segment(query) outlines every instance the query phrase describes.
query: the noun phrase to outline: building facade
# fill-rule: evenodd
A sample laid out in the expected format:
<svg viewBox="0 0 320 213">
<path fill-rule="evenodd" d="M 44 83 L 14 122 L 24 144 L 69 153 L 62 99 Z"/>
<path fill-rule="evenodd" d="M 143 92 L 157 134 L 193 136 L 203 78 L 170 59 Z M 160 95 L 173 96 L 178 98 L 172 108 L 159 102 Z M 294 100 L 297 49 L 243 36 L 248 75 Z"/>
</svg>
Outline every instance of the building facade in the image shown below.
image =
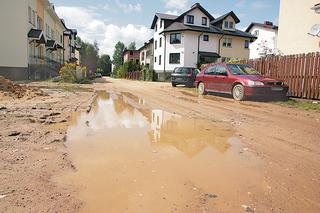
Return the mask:
<svg viewBox="0 0 320 213">
<path fill-rule="evenodd" d="M 154 65 L 154 61 L 153 44 L 153 39 L 151 39 L 143 45 L 139 50 L 140 54 L 140 65 L 144 66 L 145 65 L 149 66 L 149 68 L 153 69 Z"/>
<path fill-rule="evenodd" d="M 250 50 L 250 59 L 254 59 L 266 56 L 267 55 L 277 54 L 278 53 L 277 46 L 278 26 L 273 25 L 273 23 L 267 21 L 262 24 L 263 23 L 251 23 L 246 30 L 246 32 L 250 33 L 258 38 L 255 41 L 251 43 L 249 48 Z"/>
<path fill-rule="evenodd" d="M 202 63 L 210 63 L 219 60 L 225 61 L 232 58 L 243 59 L 249 58 L 249 43 L 255 39 L 254 35 L 236 29 L 236 26 L 240 21 L 234 13 L 230 12 L 216 19 L 209 13 L 198 3 L 192 6 L 191 9 L 178 16 L 156 13 L 151 27 L 154 31 L 154 70 L 158 75 L 159 79 L 163 80 L 177 67 L 196 67 Z"/>
<path fill-rule="evenodd" d="M 123 53 L 123 62 L 125 63 L 129 61 L 133 61 L 137 63 L 138 65 L 139 63 L 140 58 L 140 54 L 139 50 L 125 50 Z"/>
<path fill-rule="evenodd" d="M 53 5 L 47 0 L 6 0 L 1 1 L 0 14 L 1 14 L 0 25 L 4 32 L 0 41 L 1 50 L 0 55 L 0 74 L 12 80 L 37 80 L 50 78 L 58 75 L 59 68 L 68 60 L 64 57 L 65 47 L 64 33 L 67 29 L 56 13 Z M 16 24 L 7 24 L 9 19 Z"/>
<path fill-rule="evenodd" d="M 278 40 L 277 45 L 279 50 L 285 55 L 305 53 L 311 52 L 315 52 L 320 50 L 319 45 L 319 37 L 310 35 L 311 28 L 316 24 L 320 24 L 320 15 L 311 9 L 316 7 L 320 0 L 280 0 L 279 28 L 278 35 Z"/>
</svg>

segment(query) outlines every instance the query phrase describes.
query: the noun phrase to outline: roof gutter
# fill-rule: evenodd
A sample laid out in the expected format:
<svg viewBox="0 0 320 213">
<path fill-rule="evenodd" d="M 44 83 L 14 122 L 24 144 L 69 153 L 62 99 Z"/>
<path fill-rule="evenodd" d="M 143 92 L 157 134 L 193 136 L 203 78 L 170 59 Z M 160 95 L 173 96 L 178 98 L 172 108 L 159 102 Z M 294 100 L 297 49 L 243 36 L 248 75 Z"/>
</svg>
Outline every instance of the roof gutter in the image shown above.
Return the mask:
<svg viewBox="0 0 320 213">
<path fill-rule="evenodd" d="M 197 64 L 196 65 L 198 66 L 200 59 L 199 61 L 200 56 L 200 52 L 199 54 L 200 50 L 200 39 L 203 34 L 205 33 L 203 32 L 202 31 L 198 37 L 198 43 L 197 58 Z"/>
<path fill-rule="evenodd" d="M 221 57 L 221 41 L 224 37 L 225 36 L 224 31 L 222 35 L 219 39 L 218 52 L 218 53 Z"/>
</svg>

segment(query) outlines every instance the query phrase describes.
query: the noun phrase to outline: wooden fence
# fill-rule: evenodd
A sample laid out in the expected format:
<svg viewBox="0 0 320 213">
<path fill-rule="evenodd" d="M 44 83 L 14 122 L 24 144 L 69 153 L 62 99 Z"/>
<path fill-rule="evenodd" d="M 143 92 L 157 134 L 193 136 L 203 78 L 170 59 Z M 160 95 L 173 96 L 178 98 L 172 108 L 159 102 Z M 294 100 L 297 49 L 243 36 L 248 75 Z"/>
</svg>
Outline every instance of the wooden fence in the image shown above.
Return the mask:
<svg viewBox="0 0 320 213">
<path fill-rule="evenodd" d="M 296 55 L 280 56 L 273 56 L 259 59 L 251 60 L 245 60 L 240 63 L 246 63 L 251 65 L 261 72 L 265 76 L 281 79 L 285 81 L 289 86 L 289 91 L 291 96 L 295 97 L 313 99 L 320 99 L 320 52 L 315 53 L 303 54 Z"/>
<path fill-rule="evenodd" d="M 127 79 L 136 80 L 140 80 L 140 71 L 131 71 L 133 72 L 128 72 L 125 77 Z"/>
</svg>

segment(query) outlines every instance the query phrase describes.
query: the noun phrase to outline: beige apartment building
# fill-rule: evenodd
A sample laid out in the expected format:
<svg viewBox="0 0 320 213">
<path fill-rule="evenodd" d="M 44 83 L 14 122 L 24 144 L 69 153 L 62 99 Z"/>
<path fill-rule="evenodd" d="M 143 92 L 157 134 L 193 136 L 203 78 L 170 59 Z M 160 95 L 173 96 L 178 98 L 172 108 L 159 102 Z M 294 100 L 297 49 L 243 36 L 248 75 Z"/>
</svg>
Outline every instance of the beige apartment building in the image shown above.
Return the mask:
<svg viewBox="0 0 320 213">
<path fill-rule="evenodd" d="M 318 36 L 310 35 L 311 28 L 317 24 L 320 24 L 320 14 L 315 12 L 315 6 L 320 4 L 320 0 L 280 0 L 279 28 L 278 35 L 278 42 L 277 47 L 284 55 L 305 53 L 312 52 L 320 51 L 319 44 L 320 40 Z"/>
<path fill-rule="evenodd" d="M 65 32 L 70 31 L 76 32 L 76 30 L 69 30 L 55 12 L 54 5 L 47 0 L 2 0 L 0 3 L 0 27 L 7 33 L 3 33 L 0 42 L 0 74 L 12 80 L 34 80 L 45 79 L 56 76 L 61 66 L 66 62 L 72 61 L 72 56 L 69 52 L 76 47 L 75 41 L 76 37 L 76 33 L 71 33 L 71 35 L 65 36 Z M 9 24 L 8 20 L 13 23 Z"/>
</svg>

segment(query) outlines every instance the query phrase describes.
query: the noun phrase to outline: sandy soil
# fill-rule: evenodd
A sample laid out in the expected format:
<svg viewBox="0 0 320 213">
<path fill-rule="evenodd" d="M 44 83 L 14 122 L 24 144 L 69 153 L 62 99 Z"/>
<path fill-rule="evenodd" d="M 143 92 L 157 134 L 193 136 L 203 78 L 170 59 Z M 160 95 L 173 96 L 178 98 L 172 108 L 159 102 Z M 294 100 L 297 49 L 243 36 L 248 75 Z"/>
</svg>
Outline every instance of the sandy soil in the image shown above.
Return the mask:
<svg viewBox="0 0 320 213">
<path fill-rule="evenodd" d="M 265 194 L 251 194 L 252 206 L 259 212 L 320 212 L 320 133 L 319 129 L 320 121 L 320 112 L 307 111 L 281 106 L 271 103 L 249 102 L 236 102 L 229 98 L 212 96 L 198 97 L 193 90 L 182 88 L 172 88 L 168 83 L 149 83 L 134 81 L 106 79 L 108 81 L 82 87 L 88 88 L 113 90 L 132 93 L 143 99 L 152 107 L 193 117 L 203 118 L 215 121 L 222 121 L 231 124 L 234 130 L 251 152 L 263 161 L 263 186 L 267 188 Z M 86 89 L 54 89 L 57 85 L 51 83 L 49 89 L 47 83 L 33 83 L 33 86 L 41 86 L 48 95 L 31 98 L 15 99 L 8 97 L 0 96 L 0 212 L 77 212 L 83 203 L 77 197 L 77 188 L 63 188 L 56 185 L 51 179 L 58 172 L 67 172 L 75 169 L 65 151 L 64 144 L 65 130 L 58 128 L 53 128 L 55 124 L 65 124 L 71 113 L 78 110 L 86 110 L 92 98 L 93 92 Z"/>
</svg>

